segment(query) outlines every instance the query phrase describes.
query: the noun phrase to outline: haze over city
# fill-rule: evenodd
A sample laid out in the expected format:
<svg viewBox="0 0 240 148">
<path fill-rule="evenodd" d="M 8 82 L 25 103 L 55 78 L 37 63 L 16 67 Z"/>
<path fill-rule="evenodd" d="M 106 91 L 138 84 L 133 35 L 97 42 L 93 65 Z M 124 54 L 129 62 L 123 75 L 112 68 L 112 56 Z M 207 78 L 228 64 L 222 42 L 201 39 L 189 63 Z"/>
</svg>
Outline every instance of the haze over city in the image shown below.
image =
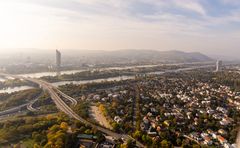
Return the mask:
<svg viewBox="0 0 240 148">
<path fill-rule="evenodd" d="M 240 0 L 4 0 L 0 0 L 0 148 L 213 148 L 240 148 L 240 45 Z"/>
<path fill-rule="evenodd" d="M 2 54 L 5 51 L 18 51 L 25 48 L 50 49 L 54 50 L 58 48 L 65 50 L 71 49 L 86 50 L 108 50 L 131 49 L 149 49 L 166 51 L 167 50 L 178 50 L 192 52 L 199 52 L 210 55 L 224 56 L 236 58 L 239 53 L 240 27 L 240 13 L 239 9 L 240 3 L 238 0 L 185 0 L 187 1 L 173 0 L 168 1 L 160 0 L 131 0 L 127 1 L 113 0 L 102 1 L 98 0 L 46 0 L 42 1 L 34 0 L 10 0 L 0 2 L 0 16 L 1 20 L 0 35 L 0 50 Z"/>
</svg>

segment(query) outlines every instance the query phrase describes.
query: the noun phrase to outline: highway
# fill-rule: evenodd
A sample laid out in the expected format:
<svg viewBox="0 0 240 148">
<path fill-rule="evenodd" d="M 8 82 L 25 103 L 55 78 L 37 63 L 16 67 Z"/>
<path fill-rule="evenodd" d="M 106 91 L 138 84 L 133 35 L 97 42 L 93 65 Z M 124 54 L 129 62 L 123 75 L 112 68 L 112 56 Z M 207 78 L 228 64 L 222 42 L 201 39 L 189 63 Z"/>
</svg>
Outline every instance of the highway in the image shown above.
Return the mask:
<svg viewBox="0 0 240 148">
<path fill-rule="evenodd" d="M 28 109 L 30 111 L 35 111 L 37 110 L 33 108 L 32 105 L 38 100 L 42 93 L 37 97 L 37 98 L 29 102 L 15 107 L 2 111 L 0 111 L 0 116 L 4 116 L 8 115 L 6 116 L 11 115 L 17 113 L 25 109 Z"/>
<path fill-rule="evenodd" d="M 32 101 L 27 105 L 27 109 L 30 111 L 35 112 L 33 111 L 37 111 L 38 110 L 32 107 L 34 103 L 38 100 L 38 98 Z"/>
<path fill-rule="evenodd" d="M 29 103 L 27 103 L 22 105 L 21 105 L 17 107 L 16 107 L 6 110 L 0 112 L 0 116 L 3 116 L 13 114 L 18 112 L 25 108 L 26 108 Z"/>
<path fill-rule="evenodd" d="M 71 102 L 73 106 L 76 106 L 77 105 L 77 101 L 73 98 L 65 94 L 58 89 L 56 88 L 54 89 L 63 97 L 67 99 Z"/>
<path fill-rule="evenodd" d="M 55 90 L 57 89 L 49 83 L 46 82 L 41 80 L 38 80 L 30 78 L 25 78 L 30 81 L 31 81 L 40 85 L 43 89 L 48 91 L 52 99 L 56 105 L 59 110 L 60 110 L 69 116 L 87 125 L 91 126 L 91 127 L 96 129 L 104 133 L 117 139 L 123 138 L 126 142 L 127 139 L 131 139 L 134 140 L 133 138 L 128 135 L 123 134 L 119 134 L 107 129 L 96 125 L 86 120 L 78 115 L 62 100 L 58 95 Z M 138 147 L 146 147 L 138 141 L 136 142 Z M 68 96 L 63 93 L 62 92 L 60 93 L 64 96 Z"/>
<path fill-rule="evenodd" d="M 68 96 L 56 88 L 51 84 L 49 83 L 38 79 L 28 78 L 23 77 L 19 76 L 4 74 L 0 74 L 0 75 L 9 76 L 16 78 L 23 79 L 30 81 L 37 84 L 44 90 L 48 92 L 55 104 L 57 108 L 66 114 L 70 117 L 75 119 L 100 131 L 104 133 L 117 139 L 123 138 L 126 142 L 129 139 L 135 140 L 133 138 L 128 135 L 124 134 L 119 134 L 107 129 L 94 124 L 86 120 L 75 113 L 61 98 L 58 94 L 59 92 L 59 94 L 67 99 L 72 102 L 73 105 L 77 104 L 77 101 L 74 99 Z M 164 73 L 173 72 L 177 72 L 190 70 L 202 68 L 212 67 L 212 65 L 207 65 L 205 66 L 201 66 L 197 67 L 185 68 L 176 70 L 172 70 Z M 145 147 L 144 145 L 137 141 L 136 142 L 137 146 L 140 147 Z"/>
<path fill-rule="evenodd" d="M 125 143 L 128 139 L 134 140 L 136 140 L 128 135 L 116 133 L 110 130 L 94 124 L 88 121 L 81 117 L 72 110 L 61 98 L 58 94 L 58 93 L 67 99 L 71 101 L 73 105 L 77 104 L 77 101 L 74 99 L 65 94 L 59 90 L 51 84 L 47 82 L 40 80 L 31 78 L 27 78 L 19 76 L 7 74 L 0 74 L 1 75 L 5 76 L 9 76 L 20 79 L 24 79 L 30 81 L 39 85 L 43 90 L 48 92 L 51 97 L 57 108 L 66 114 L 70 117 L 75 119 L 81 122 L 86 125 L 88 125 L 106 134 L 107 135 L 114 137 L 116 139 L 124 139 Z M 139 142 L 137 140 L 136 142 L 137 146 L 141 148 L 145 148 L 145 146 Z M 29 104 L 24 104 L 26 108 L 26 106 Z"/>
</svg>

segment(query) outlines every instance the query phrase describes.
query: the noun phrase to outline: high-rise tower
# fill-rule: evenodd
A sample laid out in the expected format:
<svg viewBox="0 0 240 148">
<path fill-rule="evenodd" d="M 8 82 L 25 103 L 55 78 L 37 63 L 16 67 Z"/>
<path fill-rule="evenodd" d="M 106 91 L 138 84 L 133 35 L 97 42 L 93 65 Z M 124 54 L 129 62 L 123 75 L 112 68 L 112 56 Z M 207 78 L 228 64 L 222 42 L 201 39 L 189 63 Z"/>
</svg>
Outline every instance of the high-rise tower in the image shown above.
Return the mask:
<svg viewBox="0 0 240 148">
<path fill-rule="evenodd" d="M 220 60 L 219 59 L 216 63 L 216 70 L 217 72 L 222 70 L 222 61 Z"/>
<path fill-rule="evenodd" d="M 60 73 L 61 63 L 61 52 L 57 50 L 56 51 L 56 70 L 59 74 Z"/>
</svg>

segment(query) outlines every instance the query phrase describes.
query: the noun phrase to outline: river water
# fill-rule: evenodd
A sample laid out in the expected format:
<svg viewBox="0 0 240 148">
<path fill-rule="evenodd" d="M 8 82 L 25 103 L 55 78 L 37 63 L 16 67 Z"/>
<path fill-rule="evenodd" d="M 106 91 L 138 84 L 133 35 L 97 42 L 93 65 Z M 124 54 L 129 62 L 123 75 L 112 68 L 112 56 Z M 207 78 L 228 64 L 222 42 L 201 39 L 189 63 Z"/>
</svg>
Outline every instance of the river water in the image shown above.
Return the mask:
<svg viewBox="0 0 240 148">
<path fill-rule="evenodd" d="M 0 78 L 0 82 L 4 82 L 6 79 L 1 77 Z"/>
<path fill-rule="evenodd" d="M 55 72 L 41 72 L 39 73 L 22 74 L 18 75 L 20 76 L 32 78 L 38 78 L 46 76 L 55 76 L 58 74 Z M 72 70 L 68 71 L 61 71 L 62 76 L 64 74 L 73 74 L 84 71 L 85 70 Z"/>
<path fill-rule="evenodd" d="M 34 87 L 28 86 L 21 86 L 17 87 L 11 87 L 5 88 L 0 90 L 0 93 L 11 93 L 24 90 L 32 89 Z"/>
<path fill-rule="evenodd" d="M 76 81 L 63 81 L 52 83 L 53 85 L 57 87 L 62 85 L 69 84 L 83 84 L 97 82 L 95 83 L 106 81 L 118 81 L 123 80 L 132 79 L 135 77 L 133 76 L 122 76 L 118 77 L 113 77 L 101 79 L 88 80 Z M 30 89 L 34 88 L 33 87 L 27 86 L 22 86 L 18 87 L 11 87 L 13 88 L 9 87 L 4 89 L 0 89 L 0 93 L 10 93 L 14 92 L 19 91 Z"/>
<path fill-rule="evenodd" d="M 135 77 L 133 76 L 123 76 L 119 77 L 113 77 L 102 79 L 87 80 L 77 81 L 64 81 L 52 83 L 54 86 L 58 86 L 68 84 L 83 84 L 96 82 L 109 81 L 117 81 L 129 79 L 133 79 Z M 93 68 L 90 70 L 97 70 L 101 71 L 110 70 L 122 70 L 134 68 L 139 68 L 150 67 L 159 66 L 157 65 L 145 65 L 141 66 L 133 66 L 117 67 L 99 68 L 100 69 Z M 58 74 L 55 72 L 42 72 L 38 73 L 22 74 L 18 75 L 20 76 L 32 78 L 38 78 L 46 76 L 55 76 Z M 16 91 L 20 91 L 33 88 L 34 87 L 26 86 L 21 86 L 19 87 L 12 87 L 1 89 L 0 88 L 0 93 L 11 93 Z M 86 71 L 86 68 L 85 70 L 81 69 L 83 70 L 77 70 L 61 71 L 61 75 L 66 74 L 74 74 L 79 72 Z M 0 77 L 0 81 L 2 81 L 2 82 L 8 79 L 14 79 L 10 77 L 4 78 Z"/>
<path fill-rule="evenodd" d="M 95 83 L 106 81 L 118 81 L 123 80 L 132 79 L 135 77 L 133 76 L 121 76 L 119 77 L 113 77 L 101 79 L 88 80 L 76 81 L 63 81 L 52 83 L 53 85 L 57 87 L 58 86 L 64 85 L 67 84 L 83 84 L 97 82 Z"/>
<path fill-rule="evenodd" d="M 121 76 L 119 77 L 113 77 L 101 79 L 88 80 L 76 81 L 63 81 L 52 83 L 53 85 L 57 87 L 58 86 L 68 84 L 83 84 L 95 82 L 110 81 L 118 81 L 123 80 L 132 79 L 135 77 L 133 76 Z M 19 76 L 34 78 L 39 78 L 45 76 L 55 76 L 56 74 L 56 72 L 44 72 L 40 73 L 24 74 L 23 74 Z M 198 68 L 203 68 L 208 66 L 199 66 L 201 67 L 196 67 L 184 68 L 173 70 L 169 70 L 164 72 L 162 71 L 158 71 L 147 73 L 148 74 L 154 74 L 159 75 L 163 74 L 167 72 L 178 72 L 182 71 L 191 70 Z M 19 86 L 21 87 L 17 87 L 2 89 L 1 88 L 0 93 L 12 93 L 12 92 L 24 90 L 33 88 L 34 87 L 26 86 Z M 110 70 L 114 69 L 119 70 L 129 69 L 139 67 L 150 67 L 159 66 L 157 65 L 146 65 L 142 66 L 132 66 L 122 67 L 118 67 L 102 68 L 97 70 Z M 84 71 L 85 70 L 73 70 L 69 71 L 62 71 L 61 74 L 73 74 Z M 9 77 L 8 79 L 10 79 Z"/>
<path fill-rule="evenodd" d="M 123 70 L 135 68 L 144 68 L 151 67 L 160 66 L 158 65 L 143 65 L 141 66 L 131 66 L 119 67 L 115 67 L 99 68 L 95 68 L 89 69 L 87 70 L 97 70 L 101 71 L 110 70 Z M 32 78 L 39 78 L 45 76 L 55 76 L 58 74 L 55 72 L 41 72 L 39 73 L 22 74 L 18 75 L 20 76 Z M 74 74 L 79 72 L 86 71 L 87 69 L 84 69 L 80 70 L 73 70 L 65 71 L 61 71 L 61 75 L 66 74 Z"/>
</svg>

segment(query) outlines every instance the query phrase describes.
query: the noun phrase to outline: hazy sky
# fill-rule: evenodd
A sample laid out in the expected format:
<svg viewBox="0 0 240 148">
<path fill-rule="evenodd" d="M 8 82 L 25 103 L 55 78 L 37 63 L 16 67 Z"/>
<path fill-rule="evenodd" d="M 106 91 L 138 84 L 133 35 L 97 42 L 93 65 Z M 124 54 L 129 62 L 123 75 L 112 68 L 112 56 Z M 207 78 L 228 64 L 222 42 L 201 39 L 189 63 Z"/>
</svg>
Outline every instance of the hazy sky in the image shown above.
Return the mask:
<svg viewBox="0 0 240 148">
<path fill-rule="evenodd" d="M 215 53 L 236 55 L 237 51 L 240 55 L 240 0 L 0 0 L 0 50 L 7 48 L 38 48 L 53 49 L 57 48 L 64 49 L 90 49 L 94 50 L 98 49 L 103 50 L 132 49 L 148 49 L 171 50 L 199 51 L 205 53 Z"/>
</svg>

